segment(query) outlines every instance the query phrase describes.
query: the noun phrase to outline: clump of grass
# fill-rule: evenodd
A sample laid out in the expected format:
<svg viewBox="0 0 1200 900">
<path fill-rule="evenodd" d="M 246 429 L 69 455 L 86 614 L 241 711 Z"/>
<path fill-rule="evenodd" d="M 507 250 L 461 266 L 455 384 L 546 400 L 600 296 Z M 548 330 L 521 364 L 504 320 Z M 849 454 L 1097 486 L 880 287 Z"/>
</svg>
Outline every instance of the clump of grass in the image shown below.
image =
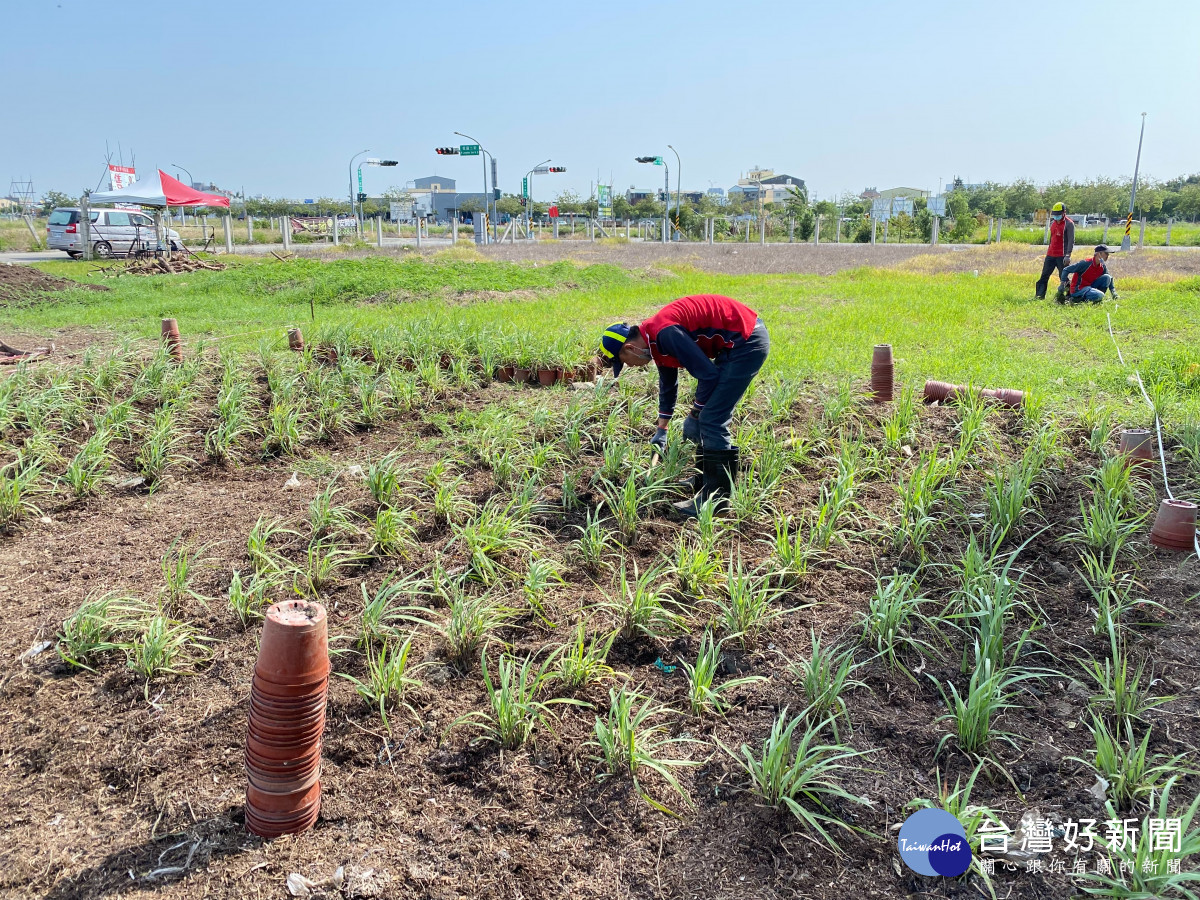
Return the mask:
<svg viewBox="0 0 1200 900">
<path fill-rule="evenodd" d="M 750 781 L 749 790 L 771 807 L 791 812 L 805 826 L 815 832 L 835 851 L 841 851 L 827 829 L 831 826 L 853 832 L 855 828 L 836 815 L 832 807 L 847 804 L 863 804 L 863 800 L 846 791 L 839 782 L 843 772 L 858 769 L 846 762 L 864 754 L 839 743 L 824 743 L 819 736 L 829 719 L 813 722 L 805 712 L 788 720 L 786 707 L 781 710 L 759 752 L 755 754 L 743 743 L 740 756 L 725 748 L 739 764 Z"/>
<path fill-rule="evenodd" d="M 952 739 L 961 750 L 969 755 L 977 756 L 990 750 L 993 740 L 998 739 L 1016 747 L 1014 736 L 996 729 L 996 719 L 1002 711 L 1018 706 L 1011 701 L 1017 696 L 1016 686 L 1040 674 L 1013 666 L 995 667 L 991 660 L 981 658 L 977 648 L 977 662 L 972 671 L 966 693 L 961 695 L 953 683 L 948 684 L 949 694 L 940 683 L 938 687 L 948 711 L 936 721 L 951 721 L 954 732 L 943 736 L 937 748 L 938 755 Z"/>
<path fill-rule="evenodd" d="M 414 523 L 416 518 L 411 509 L 399 509 L 389 506 L 380 506 L 368 528 L 368 535 L 370 542 L 369 553 L 376 556 L 407 558 L 417 542 L 416 528 Z"/>
<path fill-rule="evenodd" d="M 1187 756 L 1183 754 L 1170 758 L 1149 754 L 1150 729 L 1139 744 L 1128 722 L 1115 734 L 1101 717 L 1094 716 L 1090 727 L 1095 748 L 1090 760 L 1071 757 L 1090 766 L 1107 782 L 1107 794 L 1118 810 L 1129 811 L 1140 801 L 1153 795 L 1172 774 L 1190 774 L 1195 771 L 1187 764 Z"/>
<path fill-rule="evenodd" d="M 955 787 L 951 790 L 946 782 L 938 774 L 939 794 L 937 799 L 917 798 L 906 804 L 906 809 L 921 809 L 928 808 L 941 809 L 954 815 L 963 825 L 969 846 L 978 849 L 980 844 L 979 832 L 984 825 L 997 826 L 1003 824 L 1000 815 L 990 807 L 972 803 L 972 795 L 976 780 L 987 761 L 980 761 L 964 784 L 961 778 L 956 780 Z M 991 878 L 984 867 L 980 855 L 976 853 L 972 857 L 971 869 L 982 881 L 991 896 L 996 896 L 991 886 Z"/>
<path fill-rule="evenodd" d="M 268 519 L 261 515 L 247 536 L 247 553 L 256 575 L 264 575 L 268 573 L 281 571 L 280 557 L 273 552 L 270 545 L 272 539 L 280 535 L 298 536 L 296 531 L 286 528 L 282 519 Z"/>
<path fill-rule="evenodd" d="M 553 704 L 569 703 L 575 705 L 584 705 L 579 701 L 563 698 L 539 700 L 538 696 L 543 687 L 552 676 L 545 665 L 535 666 L 531 656 L 519 662 L 507 653 L 498 660 L 498 676 L 494 684 L 487 665 L 486 654 L 481 660 L 481 669 L 490 709 L 486 710 L 475 710 L 461 716 L 451 725 L 451 729 L 461 724 L 468 724 L 482 732 L 484 739 L 492 741 L 507 750 L 519 750 L 531 737 L 537 727 L 548 727 L 553 716 L 551 708 Z"/>
<path fill-rule="evenodd" d="M 1121 731 L 1131 730 L 1136 723 L 1142 723 L 1146 712 L 1174 700 L 1174 696 L 1156 696 L 1148 692 L 1154 678 L 1146 679 L 1145 659 L 1134 666 L 1129 653 L 1116 637 L 1111 637 L 1111 656 L 1102 663 L 1098 660 L 1091 660 L 1085 671 L 1095 685 L 1095 691 L 1089 700 L 1091 707 L 1101 709 L 1114 729 Z"/>
<path fill-rule="evenodd" d="M 32 498 L 37 488 L 37 481 L 41 473 L 41 467 L 37 464 L 29 464 L 19 471 L 0 470 L 0 531 L 9 529 L 30 514 L 40 514 L 38 507 L 33 503 Z"/>
<path fill-rule="evenodd" d="M 838 740 L 838 719 L 842 720 L 849 726 L 848 710 L 843 695 L 852 688 L 862 686 L 863 682 L 851 677 L 861 664 L 855 662 L 853 648 L 823 647 L 815 631 L 810 631 L 812 648 L 808 659 L 802 659 L 789 664 L 789 671 L 800 688 L 811 714 L 828 720 L 833 730 L 834 737 Z"/>
<path fill-rule="evenodd" d="M 548 616 L 545 604 L 545 598 L 553 583 L 566 584 L 558 572 L 555 560 L 547 558 L 536 558 L 531 561 L 522 586 L 522 593 L 531 610 L 544 624 L 551 628 L 557 627 Z"/>
<path fill-rule="evenodd" d="M 109 445 L 113 437 L 112 433 L 106 430 L 98 430 L 81 445 L 66 467 L 61 479 L 69 486 L 76 499 L 98 494 L 100 487 L 107 479 L 112 460 Z"/>
<path fill-rule="evenodd" d="M 721 583 L 722 560 L 720 552 L 700 541 L 687 531 L 681 531 L 677 543 L 675 557 L 671 568 L 677 580 L 680 593 L 687 598 L 699 601 L 709 596 Z"/>
<path fill-rule="evenodd" d="M 683 619 L 678 610 L 678 605 L 666 595 L 661 586 L 665 571 L 660 565 L 640 573 L 635 560 L 632 580 L 630 579 L 626 565 L 622 563 L 616 595 L 601 601 L 598 607 L 607 611 L 615 621 L 615 629 L 627 641 L 642 635 L 656 640 L 682 630 Z"/>
<path fill-rule="evenodd" d="M 605 639 L 595 635 L 588 641 L 584 622 L 580 622 L 571 640 L 565 643 L 555 650 L 552 656 L 557 665 L 557 678 L 565 688 L 573 690 L 592 683 L 602 682 L 614 676 L 614 670 L 605 662 L 616 634 L 611 632 Z"/>
<path fill-rule="evenodd" d="M 691 741 L 681 737 L 668 737 L 668 727 L 661 722 L 652 723 L 669 712 L 668 708 L 650 698 L 640 696 L 627 686 L 618 691 L 611 690 L 609 711 L 596 719 L 593 738 L 586 745 L 597 749 L 597 755 L 593 756 L 602 766 L 601 780 L 616 776 L 630 776 L 640 796 L 656 809 L 673 815 L 670 809 L 653 798 L 642 785 L 641 780 L 648 773 L 656 774 L 689 806 L 688 796 L 675 774 L 676 769 L 699 764 L 687 759 L 671 758 L 664 755 L 671 747 Z"/>
<path fill-rule="evenodd" d="M 58 636 L 57 651 L 60 657 L 72 667 L 93 671 L 100 658 L 107 653 L 125 648 L 127 641 L 121 640 L 148 618 L 149 610 L 145 603 L 135 598 L 110 592 L 88 597 L 79 608 L 66 619 Z"/>
<path fill-rule="evenodd" d="M 366 485 L 374 501 L 381 506 L 392 506 L 400 494 L 401 477 L 398 454 L 393 453 L 376 460 L 369 465 L 366 472 Z"/>
<path fill-rule="evenodd" d="M 924 610 L 927 600 L 920 592 L 914 575 L 898 574 L 877 579 L 877 587 L 862 618 L 864 639 L 894 668 L 907 672 L 898 655 L 904 651 L 912 651 L 923 657 L 932 650 L 929 643 L 915 636 L 917 626 L 929 624 Z"/>
<path fill-rule="evenodd" d="M 412 711 L 404 701 L 405 694 L 409 689 L 419 686 L 421 682 L 409 674 L 409 663 L 413 638 L 409 636 L 402 641 L 386 641 L 376 650 L 373 644 L 368 644 L 365 651 L 367 668 L 365 681 L 344 673 L 337 673 L 342 677 L 352 682 L 358 695 L 370 705 L 377 708 L 386 732 L 391 733 L 388 711 L 399 704 Z"/>
<path fill-rule="evenodd" d="M 736 563 L 731 559 L 727 570 L 725 584 L 727 597 L 716 601 L 718 621 L 727 638 L 735 640 L 744 648 L 755 648 L 763 632 L 777 619 L 784 614 L 784 610 L 775 604 L 782 591 L 769 585 L 767 578 L 744 567 L 739 558 Z"/>
<path fill-rule="evenodd" d="M 193 626 L 159 614 L 150 618 L 141 629 L 126 646 L 128 667 L 145 680 L 145 692 L 148 700 L 150 682 L 160 676 L 194 673 L 194 666 L 210 654 L 205 640 Z"/>
<path fill-rule="evenodd" d="M 459 668 L 464 668 L 471 659 L 475 658 L 490 639 L 492 633 L 511 617 L 514 612 L 509 608 L 502 606 L 487 594 L 475 598 L 459 592 L 448 601 L 449 615 L 440 625 L 434 627 L 444 636 L 447 655 Z"/>
<path fill-rule="evenodd" d="M 701 638 L 696 663 L 683 662 L 682 666 L 688 681 L 688 701 L 692 712 L 699 717 L 710 710 L 723 716 L 728 708 L 726 697 L 730 692 L 765 679 L 761 676 L 747 676 L 730 679 L 716 684 L 715 679 L 720 670 L 722 657 L 721 641 L 714 642 L 712 631 L 706 629 Z"/>
<path fill-rule="evenodd" d="M 237 617 L 240 624 L 245 627 L 252 622 L 264 618 L 264 609 L 272 603 L 267 593 L 278 584 L 277 578 L 265 575 L 253 574 L 243 581 L 239 572 L 234 570 L 227 595 L 229 607 Z"/>
<path fill-rule="evenodd" d="M 595 575 L 606 565 L 605 559 L 612 548 L 613 543 L 604 524 L 608 520 L 600 515 L 599 509 L 594 509 L 587 514 L 585 526 L 572 526 L 581 532 L 581 536 L 575 543 L 576 553 L 582 565 Z"/>
</svg>

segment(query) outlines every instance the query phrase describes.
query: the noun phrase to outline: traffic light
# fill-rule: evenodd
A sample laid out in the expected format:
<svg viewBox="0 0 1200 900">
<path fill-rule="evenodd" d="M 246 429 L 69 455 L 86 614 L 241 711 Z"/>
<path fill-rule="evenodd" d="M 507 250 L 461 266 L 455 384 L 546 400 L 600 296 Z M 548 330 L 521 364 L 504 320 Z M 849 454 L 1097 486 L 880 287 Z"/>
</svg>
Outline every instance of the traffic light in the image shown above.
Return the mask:
<svg viewBox="0 0 1200 900">
<path fill-rule="evenodd" d="M 566 167 L 556 166 L 552 166 L 547 168 L 550 173 L 561 173 L 566 171 Z"/>
<path fill-rule="evenodd" d="M 382 167 L 391 167 L 398 166 L 398 160 L 381 160 L 376 164 Z"/>
<path fill-rule="evenodd" d="M 456 147 L 438 147 L 435 152 L 439 155 L 459 155 L 460 150 Z"/>
<path fill-rule="evenodd" d="M 364 192 L 359 192 L 357 195 L 357 202 L 361 204 L 367 200 L 368 195 Z"/>
<path fill-rule="evenodd" d="M 493 199 L 497 201 L 501 199 L 501 191 L 499 188 L 495 188 L 493 192 L 494 196 Z"/>
</svg>

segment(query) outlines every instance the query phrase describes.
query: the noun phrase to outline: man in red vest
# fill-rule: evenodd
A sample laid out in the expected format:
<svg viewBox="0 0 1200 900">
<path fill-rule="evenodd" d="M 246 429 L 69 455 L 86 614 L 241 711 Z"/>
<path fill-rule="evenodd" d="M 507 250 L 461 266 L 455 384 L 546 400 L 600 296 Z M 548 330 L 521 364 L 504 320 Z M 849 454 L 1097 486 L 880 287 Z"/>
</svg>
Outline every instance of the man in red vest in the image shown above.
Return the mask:
<svg viewBox="0 0 1200 900">
<path fill-rule="evenodd" d="M 1074 243 L 1074 223 L 1065 213 L 1065 205 L 1060 202 L 1054 204 L 1050 213 L 1049 244 L 1041 275 L 1035 286 L 1036 299 L 1045 299 L 1049 277 L 1056 270 L 1060 272 L 1069 265 Z"/>
<path fill-rule="evenodd" d="M 612 324 L 604 332 L 601 343 L 601 355 L 617 376 L 625 365 L 644 366 L 654 361 L 659 373 L 659 404 L 657 426 L 652 444 L 665 450 L 668 426 L 676 405 L 679 369 L 686 369 L 697 381 L 695 398 L 682 429 L 684 438 L 697 444 L 697 464 L 703 474 L 694 500 L 676 504 L 678 511 L 688 517 L 696 516 L 696 504 L 715 496 L 719 501 L 729 496 L 738 466 L 738 448 L 732 445 L 730 429 L 733 410 L 768 356 L 770 336 L 756 312 L 739 302 L 722 295 L 694 295 L 674 300 L 640 325 Z"/>
<path fill-rule="evenodd" d="M 1097 303 L 1103 299 L 1105 291 L 1111 292 L 1113 299 L 1118 299 L 1114 280 L 1108 272 L 1106 262 L 1111 252 L 1107 246 L 1102 244 L 1095 247 L 1093 257 L 1066 267 L 1062 270 L 1057 302 L 1081 302 L 1085 301 Z M 1068 276 L 1071 280 L 1067 289 Z"/>
</svg>

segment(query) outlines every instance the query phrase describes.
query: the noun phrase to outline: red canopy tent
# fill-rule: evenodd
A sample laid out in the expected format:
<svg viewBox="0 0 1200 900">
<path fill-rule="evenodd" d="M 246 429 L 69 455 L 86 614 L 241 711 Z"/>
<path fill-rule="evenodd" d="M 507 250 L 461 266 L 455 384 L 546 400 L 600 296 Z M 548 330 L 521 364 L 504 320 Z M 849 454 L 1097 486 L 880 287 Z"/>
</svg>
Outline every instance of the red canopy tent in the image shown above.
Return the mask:
<svg viewBox="0 0 1200 900">
<path fill-rule="evenodd" d="M 94 193 L 89 196 L 89 203 L 126 203 L 158 208 L 195 206 L 230 207 L 229 197 L 197 191 L 158 169 L 155 174 L 121 189 Z"/>
</svg>

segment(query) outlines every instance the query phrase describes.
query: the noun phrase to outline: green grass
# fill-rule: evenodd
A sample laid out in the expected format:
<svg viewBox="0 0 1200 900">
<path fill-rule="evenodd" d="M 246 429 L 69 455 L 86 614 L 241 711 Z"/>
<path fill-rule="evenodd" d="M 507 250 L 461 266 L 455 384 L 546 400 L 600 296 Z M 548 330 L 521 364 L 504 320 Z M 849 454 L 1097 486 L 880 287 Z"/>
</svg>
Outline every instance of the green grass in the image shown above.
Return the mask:
<svg viewBox="0 0 1200 900">
<path fill-rule="evenodd" d="M 1111 312 L 1127 360 L 1137 360 L 1148 382 L 1164 382 L 1175 407 L 1189 394 L 1188 409 L 1200 409 L 1200 310 L 1195 277 L 1164 285 L 1148 278 L 1123 280 L 1121 304 L 1069 309 L 1030 300 L 1032 276 L 944 274 L 858 269 L 831 275 L 723 275 L 680 268 L 670 277 L 650 277 L 605 265 L 578 267 L 566 262 L 537 266 L 475 260 L 452 251 L 427 259 L 374 258 L 347 260 L 240 261 L 238 269 L 174 276 L 106 281 L 109 292 L 64 291 L 53 303 L 0 310 L 0 327 L 33 332 L 73 326 L 111 329 L 119 334 L 157 340 L 162 316 L 178 317 L 187 342 L 205 334 L 234 335 L 233 343 L 255 344 L 265 334 L 282 342 L 285 325 L 300 322 L 307 330 L 349 326 L 374 332 L 383 327 L 427 330 L 449 343 L 509 331 L 528 348 L 546 348 L 566 340 L 579 358 L 592 354 L 601 327 L 614 320 L 636 321 L 673 298 L 691 293 L 725 293 L 747 302 L 760 313 L 773 334 L 767 373 L 820 377 L 824 381 L 865 374 L 872 344 L 886 339 L 896 347 L 898 382 L 916 384 L 929 377 L 988 385 L 1038 388 L 1055 403 L 1100 394 L 1124 399 L 1134 392 L 1108 338 L 1105 312 Z M 85 279 L 86 265 L 68 261 L 38 266 L 55 275 Z M 1129 418 L 1146 419 L 1144 410 L 1134 405 Z M 474 292 L 499 292 L 477 303 Z M 311 300 L 318 322 L 309 324 Z"/>
</svg>

